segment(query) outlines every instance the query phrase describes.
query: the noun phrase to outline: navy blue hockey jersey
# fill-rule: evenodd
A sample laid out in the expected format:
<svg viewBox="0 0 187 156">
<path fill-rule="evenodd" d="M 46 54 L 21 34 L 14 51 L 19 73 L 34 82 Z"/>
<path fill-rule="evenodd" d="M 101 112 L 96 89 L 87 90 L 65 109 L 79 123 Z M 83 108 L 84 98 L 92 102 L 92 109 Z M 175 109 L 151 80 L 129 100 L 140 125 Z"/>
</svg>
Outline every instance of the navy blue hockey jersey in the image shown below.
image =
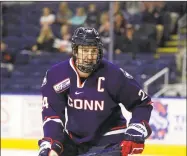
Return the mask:
<svg viewBox="0 0 187 156">
<path fill-rule="evenodd" d="M 122 115 L 119 103 L 123 104 L 127 110 L 132 112 L 132 116 L 131 123 L 138 123 L 144 120 L 149 122 L 149 120 L 152 108 L 150 97 L 145 93 L 131 75 L 106 60 L 103 60 L 96 71 L 91 74 L 84 82 L 82 82 L 77 72 L 72 58 L 54 66 L 46 72 L 46 76 L 44 78 L 42 86 L 43 104 L 43 109 L 42 114 L 43 118 L 43 122 L 44 137 L 49 137 L 62 143 L 63 143 L 64 136 L 63 138 L 65 122 L 65 106 L 67 110 L 68 119 L 66 128 L 71 138 L 77 143 L 87 142 L 92 141 L 105 133 L 118 128 L 124 128 L 126 125 L 126 119 Z"/>
</svg>

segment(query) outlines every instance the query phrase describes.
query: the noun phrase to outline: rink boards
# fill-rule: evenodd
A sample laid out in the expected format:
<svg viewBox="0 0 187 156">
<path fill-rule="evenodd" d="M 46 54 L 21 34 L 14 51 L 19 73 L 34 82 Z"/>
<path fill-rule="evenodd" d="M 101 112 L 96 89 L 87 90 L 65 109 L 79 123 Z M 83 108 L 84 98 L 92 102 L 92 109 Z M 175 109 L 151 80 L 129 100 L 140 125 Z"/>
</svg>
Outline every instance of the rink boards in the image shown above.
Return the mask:
<svg viewBox="0 0 187 156">
<path fill-rule="evenodd" d="M 2 150 L 1 153 L 2 156 L 10 156 L 14 155 L 25 156 L 37 156 L 38 154 L 38 152 L 37 151 L 29 150 L 25 151 L 27 150 Z M 145 154 L 141 155 L 135 155 L 138 156 L 158 156 L 156 155 L 150 155 Z M 166 155 L 158 155 L 161 156 L 168 156 Z M 172 156 L 174 156 L 173 154 Z"/>
<path fill-rule="evenodd" d="M 39 139 L 43 136 L 42 132 L 41 105 L 41 95 L 2 95 L 1 98 L 1 149 L 10 149 L 33 150 L 38 150 L 37 141 Z M 147 140 L 145 148 L 144 155 L 150 156 L 154 155 L 173 156 L 182 156 L 186 155 L 186 99 L 153 99 L 154 103 L 155 103 L 154 108 L 150 122 L 150 124 L 160 130 L 161 128 L 161 138 L 158 137 L 157 130 L 152 132 L 156 135 L 151 139 Z M 130 120 L 131 114 L 122 108 L 123 115 Z"/>
<path fill-rule="evenodd" d="M 186 156 L 186 146 L 184 145 L 166 145 L 146 144 L 145 149 L 143 153 L 143 155 L 148 156 L 157 156 L 155 155 L 164 156 Z M 1 148 L 4 149 L 9 150 L 14 149 L 18 149 L 25 150 L 25 154 L 26 152 L 26 151 L 30 150 L 35 151 L 33 150 L 38 150 L 37 141 L 38 140 L 34 140 L 28 139 L 30 140 L 16 139 L 2 139 L 1 142 Z"/>
</svg>

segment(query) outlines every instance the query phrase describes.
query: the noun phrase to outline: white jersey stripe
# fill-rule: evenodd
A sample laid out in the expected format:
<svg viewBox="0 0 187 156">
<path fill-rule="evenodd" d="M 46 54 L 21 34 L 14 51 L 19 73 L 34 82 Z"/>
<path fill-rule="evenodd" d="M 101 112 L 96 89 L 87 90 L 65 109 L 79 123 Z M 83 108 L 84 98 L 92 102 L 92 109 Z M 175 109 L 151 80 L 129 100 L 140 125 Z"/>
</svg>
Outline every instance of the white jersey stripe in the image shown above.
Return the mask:
<svg viewBox="0 0 187 156">
<path fill-rule="evenodd" d="M 126 131 L 126 129 L 118 129 L 120 130 L 116 130 L 105 133 L 103 136 L 105 136 L 117 134 L 125 133 Z"/>
<path fill-rule="evenodd" d="M 77 78 L 77 88 L 83 88 L 86 81 L 86 80 L 81 84 L 80 78 L 79 75 L 76 70 L 73 64 L 73 58 L 69 58 L 71 59 L 69 61 L 70 65 L 76 74 Z"/>
<path fill-rule="evenodd" d="M 59 123 L 64 127 L 64 126 L 63 122 L 59 119 L 55 119 L 47 118 L 48 119 L 43 122 L 43 127 L 47 122 L 52 121 Z"/>
</svg>

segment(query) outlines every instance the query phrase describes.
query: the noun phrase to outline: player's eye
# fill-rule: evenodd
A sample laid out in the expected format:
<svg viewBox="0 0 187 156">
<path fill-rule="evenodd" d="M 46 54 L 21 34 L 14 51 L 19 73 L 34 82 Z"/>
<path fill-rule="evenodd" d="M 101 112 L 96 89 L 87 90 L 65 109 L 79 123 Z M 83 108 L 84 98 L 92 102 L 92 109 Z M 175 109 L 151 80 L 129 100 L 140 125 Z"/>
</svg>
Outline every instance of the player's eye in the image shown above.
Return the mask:
<svg viewBox="0 0 187 156">
<path fill-rule="evenodd" d="M 89 52 L 89 50 L 85 49 L 83 49 L 83 52 Z"/>
<path fill-rule="evenodd" d="M 93 54 L 97 54 L 98 52 L 98 50 L 97 49 L 93 49 L 92 52 Z"/>
</svg>

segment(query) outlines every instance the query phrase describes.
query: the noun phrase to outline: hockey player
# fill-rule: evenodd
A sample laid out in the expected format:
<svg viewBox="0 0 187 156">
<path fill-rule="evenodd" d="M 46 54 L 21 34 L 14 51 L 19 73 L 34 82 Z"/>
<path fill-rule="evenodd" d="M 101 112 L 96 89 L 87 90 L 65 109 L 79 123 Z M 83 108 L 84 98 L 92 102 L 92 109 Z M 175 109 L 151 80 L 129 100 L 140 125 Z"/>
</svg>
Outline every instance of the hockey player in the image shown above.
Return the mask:
<svg viewBox="0 0 187 156">
<path fill-rule="evenodd" d="M 47 71 L 42 84 L 43 106 L 43 112 L 42 110 L 44 136 L 38 143 L 40 148 L 39 152 L 39 156 L 76 156 L 85 154 L 92 155 L 91 153 L 95 152 L 95 149 L 105 149 L 105 154 L 108 147 L 119 147 L 118 153 L 115 152 L 109 156 L 126 156 L 129 154 L 138 154 L 143 152 L 145 139 L 152 133 L 148 123 L 152 109 L 151 100 L 149 96 L 143 91 L 139 85 L 130 74 L 104 59 L 103 58 L 103 46 L 98 33 L 94 28 L 89 28 L 79 27 L 74 33 L 72 37 L 72 44 L 73 56 L 68 60 L 53 66 Z M 126 120 L 122 115 L 119 103 L 122 103 L 128 111 L 132 112 L 132 117 L 128 126 Z M 65 126 L 65 108 L 67 108 L 67 112 L 66 127 Z"/>
</svg>

